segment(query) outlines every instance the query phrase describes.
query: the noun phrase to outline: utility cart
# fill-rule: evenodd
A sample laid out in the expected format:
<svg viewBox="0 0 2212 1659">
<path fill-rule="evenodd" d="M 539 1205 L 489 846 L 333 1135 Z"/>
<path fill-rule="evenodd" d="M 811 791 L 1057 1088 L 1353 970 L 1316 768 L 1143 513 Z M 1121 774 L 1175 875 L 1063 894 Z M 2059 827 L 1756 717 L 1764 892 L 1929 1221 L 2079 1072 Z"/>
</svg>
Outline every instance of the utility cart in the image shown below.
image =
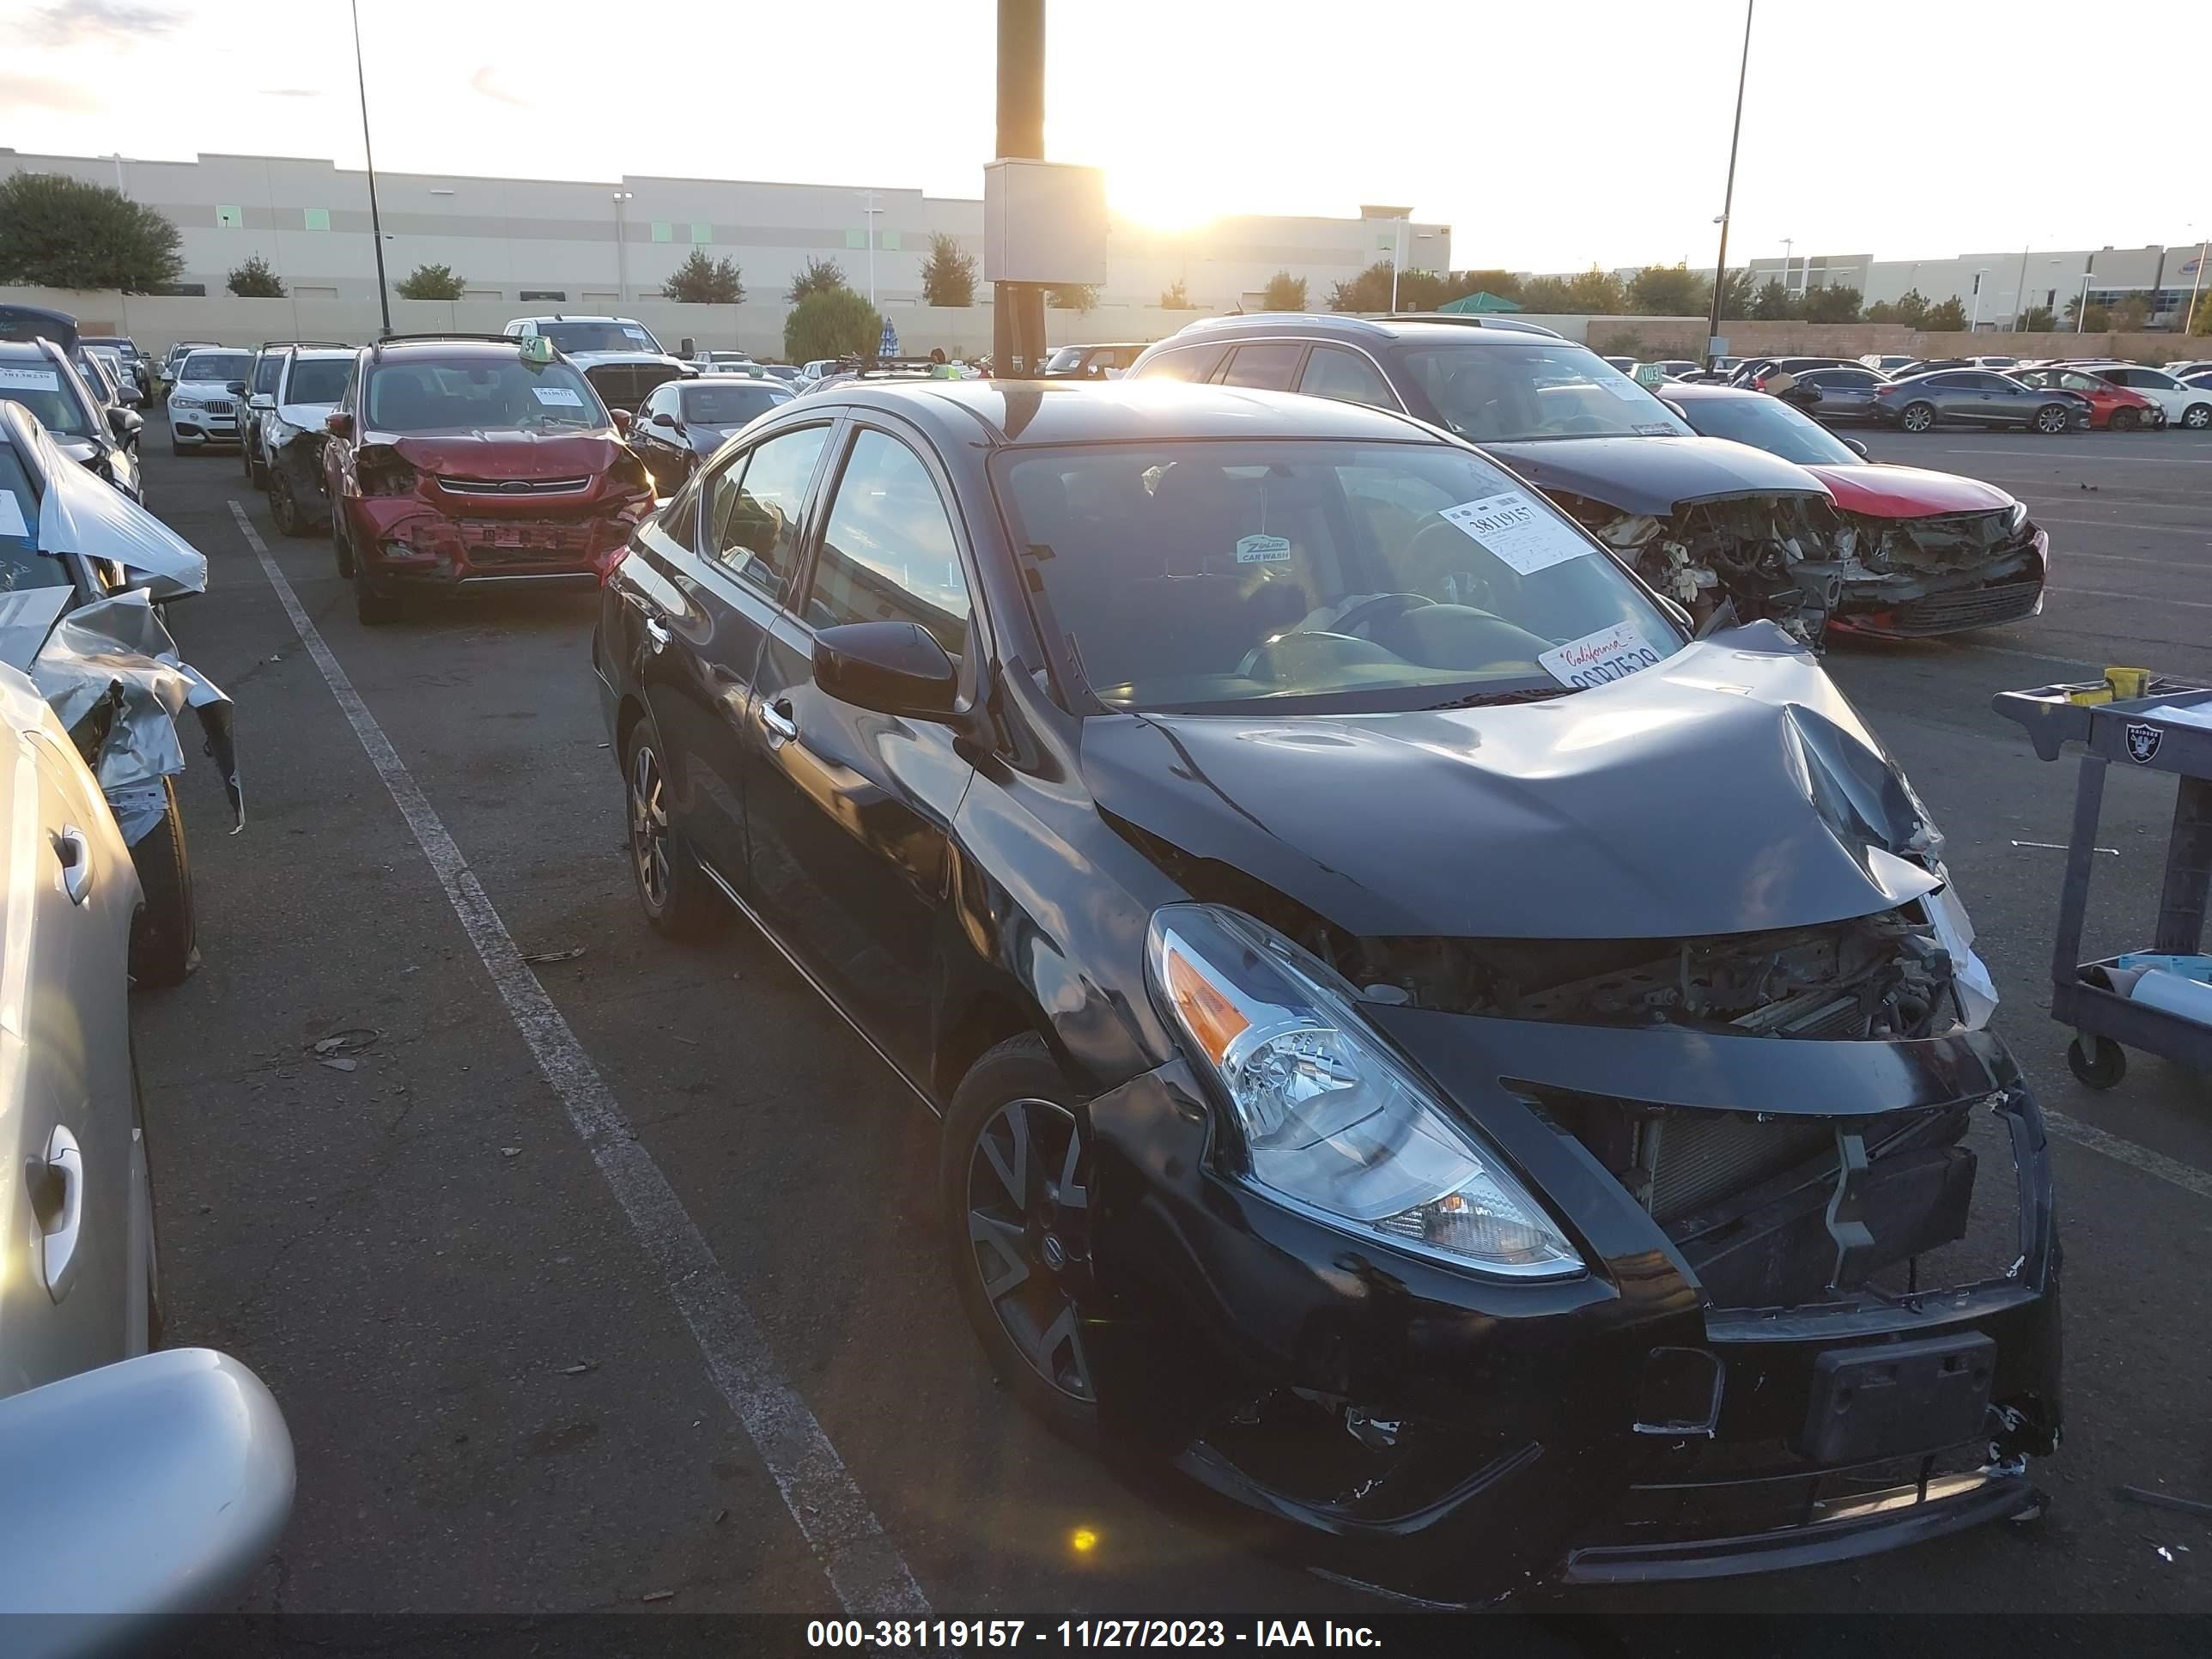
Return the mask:
<svg viewBox="0 0 2212 1659">
<path fill-rule="evenodd" d="M 2124 994 L 2119 958 L 2081 961 L 2081 944 L 2107 768 L 2113 765 L 2176 775 L 2177 795 L 2151 952 L 2191 958 L 2202 951 L 2212 866 L 2212 687 L 2115 669 L 2105 680 L 1999 693 L 1992 700 L 1993 710 L 2024 726 L 2040 759 L 2054 762 L 2069 740 L 2083 745 L 2052 960 L 2052 1017 L 2075 1032 L 2067 1054 L 2073 1073 L 2091 1088 L 2112 1088 L 2125 1075 L 2125 1045 L 2160 1054 L 2185 1065 L 2212 1071 L 2212 1024 Z"/>
</svg>

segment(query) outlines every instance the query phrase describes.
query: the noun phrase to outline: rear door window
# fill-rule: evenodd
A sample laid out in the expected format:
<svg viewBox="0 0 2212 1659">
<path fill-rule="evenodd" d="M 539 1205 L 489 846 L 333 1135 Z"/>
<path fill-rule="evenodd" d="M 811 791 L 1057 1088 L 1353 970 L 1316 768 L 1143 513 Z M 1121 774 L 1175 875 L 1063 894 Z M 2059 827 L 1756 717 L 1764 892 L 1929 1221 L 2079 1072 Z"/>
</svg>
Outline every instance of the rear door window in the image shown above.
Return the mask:
<svg viewBox="0 0 2212 1659">
<path fill-rule="evenodd" d="M 1270 342 L 1238 346 L 1232 353 L 1227 368 L 1219 377 L 1222 385 L 1286 392 L 1291 388 L 1300 359 L 1305 349 L 1303 342 Z"/>
<path fill-rule="evenodd" d="M 64 562 L 60 558 L 34 551 L 39 502 L 22 464 L 11 447 L 0 447 L 0 592 L 69 586 L 71 579 Z"/>
<path fill-rule="evenodd" d="M 805 613 L 806 623 L 817 629 L 858 622 L 910 621 L 927 630 L 951 657 L 967 653 L 970 605 L 958 544 L 943 499 L 923 462 L 908 445 L 880 431 L 865 428 L 857 434 L 825 524 Z"/>
<path fill-rule="evenodd" d="M 1396 409 L 1397 402 L 1388 384 L 1373 362 L 1359 352 L 1337 346 L 1316 343 L 1312 349 L 1299 380 L 1297 390 L 1303 393 L 1386 409 Z"/>
<path fill-rule="evenodd" d="M 770 599 L 781 600 L 798 564 L 799 520 L 806 494 L 831 428 L 826 423 L 781 432 L 757 445 L 717 476 L 706 497 L 708 548 L 735 575 Z"/>
<path fill-rule="evenodd" d="M 1199 382 L 1206 380 L 1221 359 L 1225 348 L 1219 344 L 1179 348 L 1162 352 L 1148 362 L 1134 374 L 1136 379 Z"/>
</svg>

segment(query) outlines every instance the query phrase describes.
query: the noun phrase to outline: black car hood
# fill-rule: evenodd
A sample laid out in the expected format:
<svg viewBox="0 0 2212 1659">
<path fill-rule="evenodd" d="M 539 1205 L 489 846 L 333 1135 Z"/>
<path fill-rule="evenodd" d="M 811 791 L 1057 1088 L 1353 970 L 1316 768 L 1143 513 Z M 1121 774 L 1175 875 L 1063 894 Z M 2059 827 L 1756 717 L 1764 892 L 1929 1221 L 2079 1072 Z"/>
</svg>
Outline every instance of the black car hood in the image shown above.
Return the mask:
<svg viewBox="0 0 2212 1659">
<path fill-rule="evenodd" d="M 1547 493 L 1564 492 L 1586 497 L 1631 514 L 1665 518 L 1682 505 L 1746 496 L 1801 496 L 1826 499 L 1827 492 L 1816 478 L 1792 462 L 1730 441 L 1701 436 L 1645 436 L 1638 435 L 1483 442 L 1480 446 Z"/>
<path fill-rule="evenodd" d="M 1510 938 L 1678 938 L 1808 925 L 1885 911 L 1936 888 L 1936 835 L 1917 799 L 1826 676 L 1771 624 L 1757 623 L 1691 645 L 1656 667 L 1608 685 L 1534 704 L 1367 715 L 1271 717 L 1261 704 L 1240 715 L 1106 715 L 1084 722 L 1082 774 L 1101 808 L 1180 849 L 1257 878 L 1353 935 Z"/>
<path fill-rule="evenodd" d="M 686 436 L 689 447 L 702 459 L 716 453 L 730 436 L 742 429 L 742 425 L 721 427 L 692 423 L 686 427 Z"/>
</svg>

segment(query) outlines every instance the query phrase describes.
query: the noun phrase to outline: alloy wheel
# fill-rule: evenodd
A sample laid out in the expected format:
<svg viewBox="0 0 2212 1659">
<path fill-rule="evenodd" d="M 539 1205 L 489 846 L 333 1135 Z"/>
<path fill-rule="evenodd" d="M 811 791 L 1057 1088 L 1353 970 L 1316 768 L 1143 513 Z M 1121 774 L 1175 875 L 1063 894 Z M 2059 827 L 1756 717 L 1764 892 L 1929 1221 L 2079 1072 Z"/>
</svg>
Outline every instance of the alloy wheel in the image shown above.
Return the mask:
<svg viewBox="0 0 2212 1659">
<path fill-rule="evenodd" d="M 1924 404 L 1916 404 L 1906 408 L 1900 422 L 1907 432 L 1918 433 L 1926 431 L 1933 423 L 1933 410 Z"/>
<path fill-rule="evenodd" d="M 1051 1101 L 1026 1097 L 1006 1103 L 985 1122 L 970 1152 L 966 1215 L 971 1258 L 985 1297 L 1006 1335 L 1030 1369 L 1059 1393 L 1087 1404 L 1097 1397 L 1083 1338 L 1078 1300 L 1090 1289 L 1088 1179 L 1081 1137 L 1072 1111 Z"/>
<path fill-rule="evenodd" d="M 657 912 L 667 905 L 671 890 L 672 877 L 665 789 L 657 756 L 649 744 L 640 744 L 633 759 L 629 783 L 630 844 L 640 887 L 650 906 Z"/>
<path fill-rule="evenodd" d="M 2037 430 L 2046 434 L 2054 434 L 2063 432 L 2069 423 L 2065 410 L 2051 404 L 2039 410 L 2035 417 L 2034 424 Z"/>
<path fill-rule="evenodd" d="M 2185 413 L 2182 424 L 2188 429 L 2201 430 L 2212 426 L 2212 404 L 2192 404 Z"/>
</svg>

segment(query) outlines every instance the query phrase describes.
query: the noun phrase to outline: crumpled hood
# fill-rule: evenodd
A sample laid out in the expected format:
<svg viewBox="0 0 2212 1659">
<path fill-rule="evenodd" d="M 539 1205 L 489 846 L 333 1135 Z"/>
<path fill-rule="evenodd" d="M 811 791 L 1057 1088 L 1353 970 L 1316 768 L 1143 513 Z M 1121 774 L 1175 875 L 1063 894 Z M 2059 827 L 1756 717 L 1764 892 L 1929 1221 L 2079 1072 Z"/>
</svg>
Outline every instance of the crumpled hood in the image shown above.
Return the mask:
<svg viewBox="0 0 2212 1659">
<path fill-rule="evenodd" d="M 1887 910 L 1937 887 L 1931 866 L 1939 843 L 1915 796 L 1822 670 L 1770 623 L 1757 623 L 1688 646 L 1657 668 L 1552 702 L 1485 708 L 1338 717 L 1135 715 L 1098 717 L 1085 722 L 1081 770 L 1100 806 L 1184 851 L 1261 879 L 1352 934 L 1506 938 L 1669 938 L 1809 925 Z"/>
<path fill-rule="evenodd" d="M 1912 466 L 1823 464 L 1804 468 L 1828 489 L 1839 509 L 1871 517 L 1902 519 L 2009 508 L 2016 499 L 2002 489 L 1976 479 Z"/>
<path fill-rule="evenodd" d="M 299 428 L 319 431 L 323 428 L 325 418 L 337 408 L 336 403 L 288 403 L 277 406 L 276 413 L 283 422 Z"/>
<path fill-rule="evenodd" d="M 205 591 L 208 567 L 204 556 L 134 500 L 80 464 L 41 427 L 32 441 L 42 447 L 40 466 L 47 483 L 40 507 L 36 546 L 42 554 L 73 553 L 118 561 L 131 571 L 159 579 L 158 599 Z"/>
<path fill-rule="evenodd" d="M 1805 469 L 1759 450 L 1725 440 L 1699 436 L 1643 436 L 1639 435 L 1480 443 L 1480 447 L 1547 493 L 1562 492 L 1584 496 L 1633 514 L 1663 518 L 1690 503 L 1753 495 L 1826 498 L 1826 488 Z"/>
<path fill-rule="evenodd" d="M 434 474 L 489 479 L 558 477 L 597 475 L 612 465 L 623 445 L 611 428 L 543 433 L 515 429 L 475 429 L 469 431 L 415 435 L 369 434 L 364 441 L 386 445 L 416 470 Z"/>
</svg>

